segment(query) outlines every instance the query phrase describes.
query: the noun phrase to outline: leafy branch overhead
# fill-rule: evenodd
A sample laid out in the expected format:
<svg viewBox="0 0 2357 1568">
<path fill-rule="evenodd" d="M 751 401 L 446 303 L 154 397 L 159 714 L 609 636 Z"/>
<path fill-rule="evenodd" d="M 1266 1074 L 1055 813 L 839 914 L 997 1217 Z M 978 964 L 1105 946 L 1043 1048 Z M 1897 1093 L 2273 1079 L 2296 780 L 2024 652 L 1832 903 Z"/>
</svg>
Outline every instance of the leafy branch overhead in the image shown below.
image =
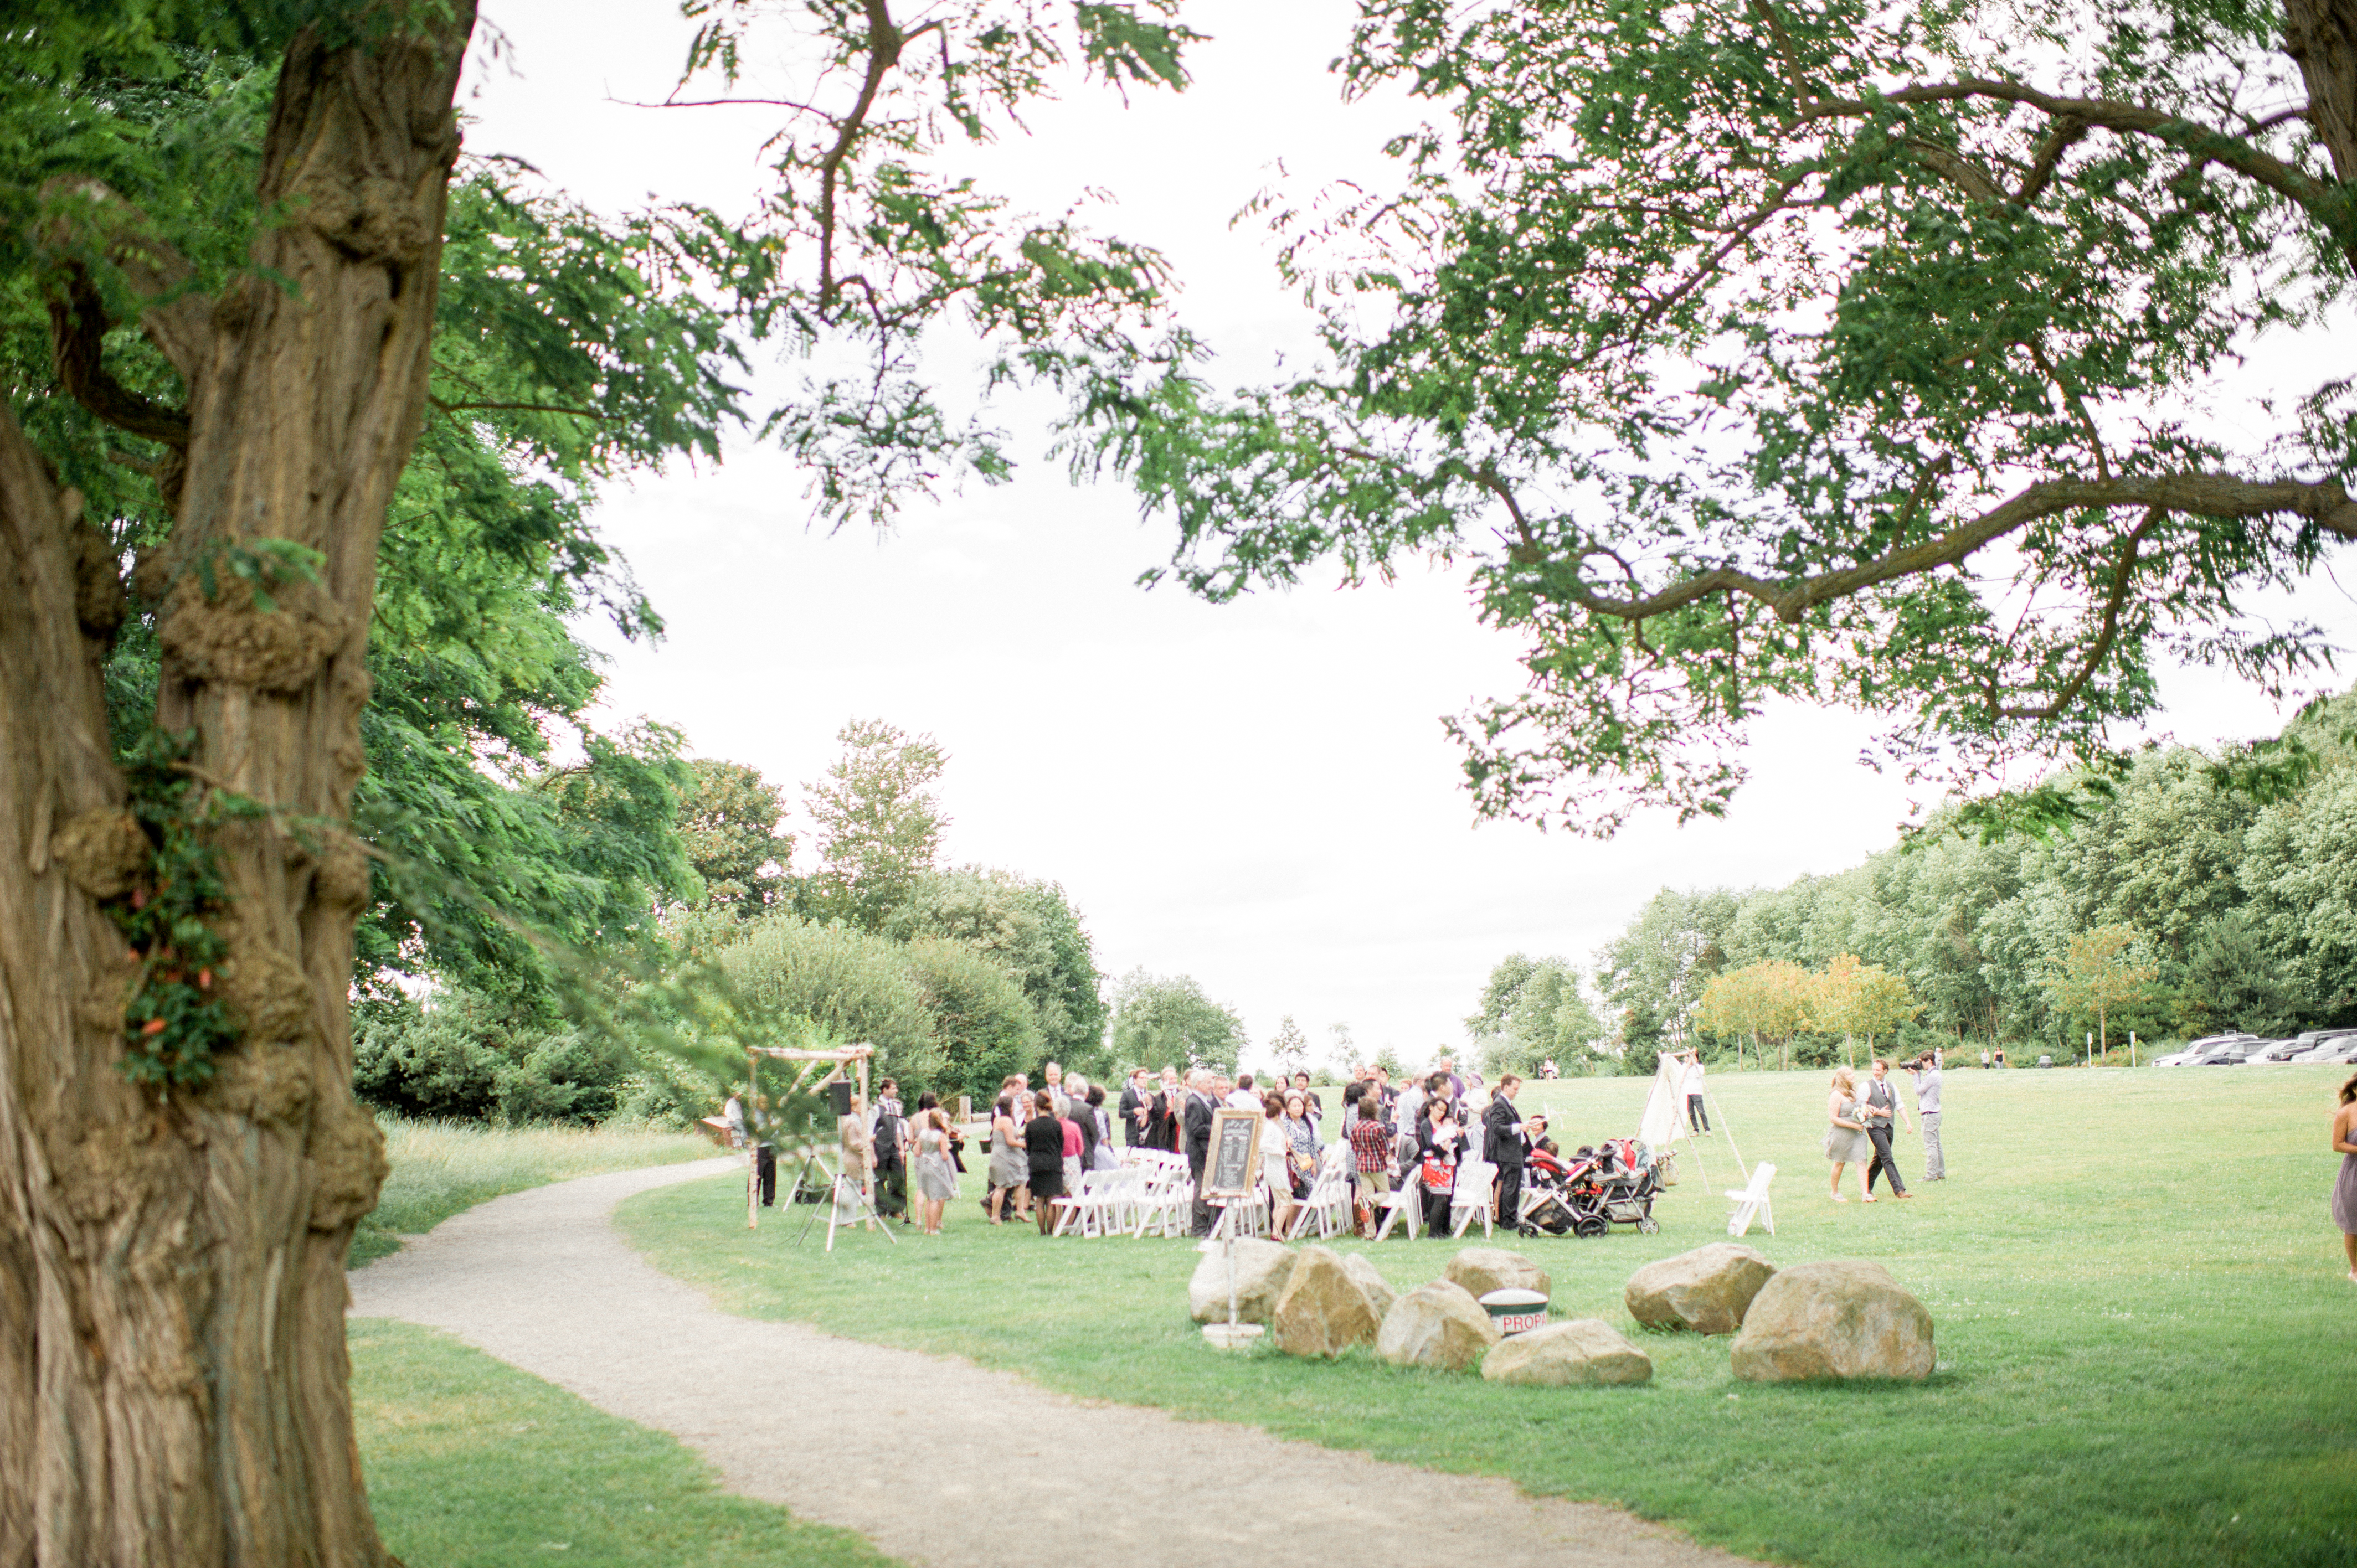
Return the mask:
<svg viewBox="0 0 2357 1568">
<path fill-rule="evenodd" d="M 1012 471 L 1002 434 L 979 415 L 955 413 L 921 361 L 920 340 L 929 328 L 955 324 L 982 344 L 985 389 L 1028 381 L 1068 392 L 1119 387 L 1144 367 L 1186 357 L 1189 342 L 1168 326 L 1170 271 L 1157 251 L 1086 228 L 1076 207 L 1052 218 L 1019 214 L 968 177 L 941 166 L 942 154 L 1023 128 L 1023 112 L 1078 75 L 1115 88 L 1186 86 L 1182 49 L 1200 36 L 1173 22 L 1178 0 L 1063 7 L 981 0 L 920 8 L 916 20 L 887 0 L 690 0 L 684 10 L 700 24 L 670 108 L 759 104 L 785 111 L 784 123 L 764 145 L 771 184 L 743 235 L 770 259 L 764 285 L 744 303 L 748 329 L 777 340 L 810 367 L 791 400 L 767 413 L 762 429 L 812 469 L 817 504 L 829 520 L 887 519 L 903 498 L 969 473 L 995 482 Z M 782 51 L 790 64 L 757 74 L 752 61 Z"/>
<path fill-rule="evenodd" d="M 2255 340 L 2319 341 L 2326 311 L 2347 295 L 2357 238 L 2357 16 L 2345 0 L 2295 0 L 2281 11 L 2201 3 L 1869 7 L 1859 0 L 1759 0 L 1730 6 L 1495 5 L 1368 0 L 1342 71 L 1355 92 L 1399 84 L 1435 105 L 1434 121 L 1394 143 L 1395 184 L 1270 204 L 1287 275 L 1319 306 L 1327 359 L 1315 374 L 1225 395 L 1180 367 L 1147 395 L 1085 408 L 1075 432 L 1180 527 L 1168 577 L 1216 600 L 1333 562 L 1353 579 L 1417 553 L 1469 564 L 1481 618 L 1525 639 L 1529 690 L 1452 720 L 1479 809 L 1609 832 L 1640 805 L 1717 814 L 1741 781 L 1745 727 L 1770 698 L 1835 702 L 1886 716 L 1885 752 L 1915 777 L 1968 788 L 2003 779 L 2025 757 L 2117 776 L 2127 731 L 2158 711 L 2157 670 L 2170 660 L 2222 665 L 2271 697 L 2309 692 L 2334 653 L 2320 628 L 2247 614 L 2252 594 L 2298 583 L 2357 529 L 2347 484 L 2357 440 L 2357 384 L 2316 356 L 2312 383 L 2249 395 L 2230 378 Z M 2308 767 L 2305 753 L 2257 769 L 2263 787 Z"/>
</svg>

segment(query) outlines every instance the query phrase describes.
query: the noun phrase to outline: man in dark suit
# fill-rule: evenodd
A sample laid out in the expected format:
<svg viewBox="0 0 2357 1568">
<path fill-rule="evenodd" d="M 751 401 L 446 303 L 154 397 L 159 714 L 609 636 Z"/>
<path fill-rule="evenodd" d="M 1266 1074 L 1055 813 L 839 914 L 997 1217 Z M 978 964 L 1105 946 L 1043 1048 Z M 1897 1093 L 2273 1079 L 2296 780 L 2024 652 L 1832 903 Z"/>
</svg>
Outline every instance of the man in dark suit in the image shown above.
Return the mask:
<svg viewBox="0 0 2357 1568">
<path fill-rule="evenodd" d="M 1141 1066 L 1133 1069 L 1122 1091 L 1118 1103 L 1118 1113 L 1125 1133 L 1125 1144 L 1132 1147 L 1139 1145 L 1148 1109 L 1149 1087 L 1146 1069 Z"/>
<path fill-rule="evenodd" d="M 1520 1223 L 1519 1202 L 1527 1144 L 1513 1102 L 1522 1083 L 1517 1075 L 1510 1072 L 1502 1074 L 1484 1117 L 1484 1160 L 1497 1166 L 1497 1219 L 1511 1230 Z"/>
<path fill-rule="evenodd" d="M 1191 1074 L 1184 1108 L 1184 1144 L 1192 1178 L 1193 1198 L 1191 1232 L 1198 1237 L 1210 1235 L 1211 1229 L 1211 1208 L 1202 1197 L 1201 1188 L 1207 1164 L 1213 1121 L 1214 1103 L 1204 1084 L 1201 1071 Z"/>
</svg>

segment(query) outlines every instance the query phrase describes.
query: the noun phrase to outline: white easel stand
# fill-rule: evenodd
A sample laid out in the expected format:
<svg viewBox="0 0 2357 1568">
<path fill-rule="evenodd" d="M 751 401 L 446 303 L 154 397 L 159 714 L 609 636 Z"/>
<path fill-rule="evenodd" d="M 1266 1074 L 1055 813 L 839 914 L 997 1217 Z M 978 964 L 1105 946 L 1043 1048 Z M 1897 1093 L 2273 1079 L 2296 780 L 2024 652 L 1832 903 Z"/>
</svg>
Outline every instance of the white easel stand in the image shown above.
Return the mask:
<svg viewBox="0 0 2357 1568">
<path fill-rule="evenodd" d="M 1221 1218 L 1211 1236 L 1220 1242 L 1227 1265 L 1229 1290 L 1229 1315 L 1227 1323 L 1205 1325 L 1200 1331 L 1207 1344 L 1221 1350 L 1243 1350 L 1251 1348 L 1265 1335 L 1264 1326 L 1239 1323 L 1234 1254 L 1237 1205 L 1222 1205 Z"/>
</svg>

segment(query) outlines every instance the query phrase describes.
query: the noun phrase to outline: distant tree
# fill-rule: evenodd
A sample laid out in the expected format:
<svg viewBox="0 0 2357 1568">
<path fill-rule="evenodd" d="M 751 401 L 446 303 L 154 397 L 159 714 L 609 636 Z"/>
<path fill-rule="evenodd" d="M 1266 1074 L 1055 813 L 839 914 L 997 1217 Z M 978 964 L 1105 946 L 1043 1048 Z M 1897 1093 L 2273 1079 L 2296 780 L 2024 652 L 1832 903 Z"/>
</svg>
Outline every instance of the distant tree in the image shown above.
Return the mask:
<svg viewBox="0 0 2357 1568">
<path fill-rule="evenodd" d="M 716 961 L 746 1004 L 769 1009 L 774 1020 L 806 1020 L 834 1038 L 875 1046 L 877 1069 L 920 1081 L 943 1069 L 943 1054 L 935 1032 L 932 1001 L 910 968 L 905 945 L 839 923 L 819 924 L 789 913 L 777 913 L 750 927 L 740 940 L 720 950 Z"/>
<path fill-rule="evenodd" d="M 912 736 L 880 720 L 854 720 L 837 734 L 845 751 L 822 779 L 806 785 L 805 809 L 815 824 L 820 866 L 809 884 L 809 911 L 874 930 L 892 909 L 908 900 L 920 876 L 931 869 L 949 820 L 931 789 L 945 768 L 947 756 L 930 736 Z"/>
<path fill-rule="evenodd" d="M 1363 1064 L 1348 1022 L 1338 1022 L 1328 1026 L 1328 1059 L 1340 1079 L 1347 1080 L 1355 1069 Z"/>
<path fill-rule="evenodd" d="M 2191 1035 L 2220 1026 L 2273 1036 L 2295 1031 L 2308 1002 L 2268 949 L 2258 923 L 2246 909 L 2233 909 L 2213 920 L 2197 934 L 2185 965 L 2185 984 L 2179 1006 Z"/>
<path fill-rule="evenodd" d="M 906 900 L 887 914 L 880 924 L 884 934 L 909 941 L 931 936 L 967 943 L 1014 973 L 1032 1008 L 1043 1047 L 1049 1057 L 1083 1073 L 1099 1073 L 1111 1065 L 1104 1035 L 1109 1013 L 1089 935 L 1060 886 L 1008 873 L 972 866 L 920 875 Z"/>
<path fill-rule="evenodd" d="M 1680 891 L 1665 888 L 1656 895 L 1624 931 L 1598 952 L 1596 969 L 1597 987 L 1619 1019 L 1624 1071 L 1651 1073 L 1655 1052 L 1684 1047 L 1704 985 L 1726 963 L 1725 940 L 1739 905 L 1736 895 L 1726 889 Z"/>
<path fill-rule="evenodd" d="M 1042 1056 L 1043 1040 L 1035 1012 L 1017 976 L 991 956 L 962 941 L 924 937 L 905 949 L 907 966 L 923 996 L 942 1064 L 929 1078 L 906 1070 L 900 1076 L 920 1081 L 949 1097 L 963 1091 L 979 1100 L 990 1097 L 1007 1074 L 1027 1069 Z"/>
<path fill-rule="evenodd" d="M 781 788 L 767 783 L 759 772 L 747 764 L 696 758 L 687 763 L 693 780 L 679 802 L 678 823 L 683 848 L 704 885 L 705 901 L 715 906 L 755 913 L 780 900 L 789 884 L 794 840 L 776 831 L 783 811 Z"/>
<path fill-rule="evenodd" d="M 1544 1060 L 1555 1059 L 1563 1070 L 1579 1071 L 1608 1032 L 1585 995 L 1577 969 L 1561 958 L 1532 959 L 1518 952 L 1500 961 L 1485 983 L 1480 1009 L 1466 1020 L 1466 1027 L 1485 1070 L 1534 1073 Z"/>
<path fill-rule="evenodd" d="M 1281 1018 L 1279 1027 L 1269 1042 L 1270 1058 L 1277 1070 L 1287 1077 L 1308 1067 L 1309 1041 L 1289 1014 Z"/>
<path fill-rule="evenodd" d="M 2108 1050 L 2108 1015 L 2150 997 L 2159 971 L 2147 952 L 2139 933 L 2131 926 L 2112 923 L 2068 939 L 2064 958 L 2040 979 L 2065 1015 L 2095 1019 L 2100 1047 Z"/>
<path fill-rule="evenodd" d="M 1114 991 L 1113 1025 L 1114 1056 L 1122 1062 L 1210 1067 L 1232 1072 L 1250 1042 L 1236 1012 L 1210 999 L 1198 983 L 1189 976 L 1157 977 L 1139 969 L 1124 977 Z"/>
<path fill-rule="evenodd" d="M 1809 1026 L 1823 1031 L 1843 1034 L 1845 1062 L 1849 1059 L 1849 1041 L 1863 1037 L 1870 1056 L 1875 1039 L 1889 1035 L 1921 1012 L 1921 1004 L 1914 1000 L 1904 978 L 1878 965 L 1862 963 L 1853 953 L 1838 954 L 1824 973 L 1813 978 L 1809 1008 Z"/>
<path fill-rule="evenodd" d="M 1810 1016 L 1812 976 L 1799 965 L 1783 960 L 1770 960 L 1717 974 L 1706 983 L 1696 1015 L 1697 1026 L 1707 1035 L 1737 1040 L 1739 1059 L 1741 1039 L 1750 1037 L 1756 1059 L 1764 1067 L 1768 1048 L 1776 1050 L 1781 1066 L 1790 1066 L 1786 1049 L 1792 1037 L 1806 1026 Z"/>
</svg>

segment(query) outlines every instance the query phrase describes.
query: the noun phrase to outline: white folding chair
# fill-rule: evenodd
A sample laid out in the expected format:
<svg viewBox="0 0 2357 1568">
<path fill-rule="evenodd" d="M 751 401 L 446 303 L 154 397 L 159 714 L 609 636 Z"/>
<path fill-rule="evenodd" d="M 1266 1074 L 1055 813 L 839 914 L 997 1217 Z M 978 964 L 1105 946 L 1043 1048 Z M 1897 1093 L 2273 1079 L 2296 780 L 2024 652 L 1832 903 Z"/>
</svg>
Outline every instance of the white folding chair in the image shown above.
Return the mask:
<svg viewBox="0 0 2357 1568">
<path fill-rule="evenodd" d="M 1492 1218 L 1490 1204 L 1496 1171 L 1494 1164 L 1464 1158 L 1459 1164 L 1451 1199 L 1452 1238 L 1461 1238 L 1477 1214 L 1483 1225 L 1485 1240 L 1491 1235 Z"/>
<path fill-rule="evenodd" d="M 1096 1194 L 1103 1173 L 1086 1172 L 1082 1175 L 1077 1190 L 1050 1199 L 1050 1208 L 1057 1216 L 1050 1234 L 1062 1237 L 1077 1218 L 1082 1225 L 1082 1235 L 1086 1234 L 1087 1216 L 1098 1208 Z"/>
<path fill-rule="evenodd" d="M 1299 1240 L 1313 1219 L 1317 1221 L 1320 1240 L 1329 1239 L 1349 1227 L 1349 1191 L 1346 1170 L 1351 1153 L 1348 1144 L 1338 1144 L 1326 1151 L 1308 1195 L 1302 1202 L 1288 1229 L 1286 1240 Z"/>
<path fill-rule="evenodd" d="M 1728 1235 L 1738 1239 L 1746 1235 L 1756 1219 L 1771 1236 L 1775 1233 L 1770 1188 L 1777 1167 L 1772 1164 L 1763 1163 L 1755 1166 L 1746 1189 L 1728 1189 L 1725 1195 L 1735 1206 L 1727 1225 Z"/>
<path fill-rule="evenodd" d="M 1407 1240 L 1415 1240 L 1422 1218 L 1424 1189 L 1421 1180 L 1412 1176 L 1405 1184 L 1395 1186 L 1385 1197 L 1381 1206 L 1383 1215 L 1376 1231 L 1375 1240 L 1381 1241 L 1386 1238 L 1394 1223 L 1405 1214 Z"/>
</svg>

